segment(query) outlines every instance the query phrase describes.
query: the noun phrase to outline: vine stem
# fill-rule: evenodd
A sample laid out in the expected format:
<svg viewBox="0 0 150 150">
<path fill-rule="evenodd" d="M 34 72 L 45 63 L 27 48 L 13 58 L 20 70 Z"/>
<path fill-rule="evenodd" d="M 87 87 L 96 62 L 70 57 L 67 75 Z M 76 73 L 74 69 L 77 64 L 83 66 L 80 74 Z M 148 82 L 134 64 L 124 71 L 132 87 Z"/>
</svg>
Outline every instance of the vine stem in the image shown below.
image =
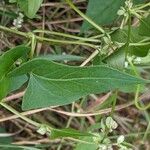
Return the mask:
<svg viewBox="0 0 150 150">
<path fill-rule="evenodd" d="M 82 17 L 87 21 L 94 27 L 102 33 L 106 33 L 105 32 L 102 27 L 101 27 L 98 25 L 91 19 L 81 12 L 71 1 L 72 0 L 66 0 L 67 4 L 74 10 Z"/>
<path fill-rule="evenodd" d="M 10 106 L 3 102 L 1 102 L 0 105 L 7 109 L 8 110 L 22 119 L 27 122 L 37 127 L 38 128 L 39 128 L 41 124 L 34 121 L 20 114 L 20 113 Z"/>
<path fill-rule="evenodd" d="M 150 2 L 148 3 L 147 3 L 144 5 L 139 6 L 134 8 L 134 10 L 140 10 L 146 7 L 149 7 L 150 6 Z"/>
<path fill-rule="evenodd" d="M 139 104 L 139 100 L 140 86 L 141 88 L 140 84 L 138 84 L 136 90 L 134 101 L 136 107 L 140 110 L 145 110 L 149 108 L 150 108 L 150 103 L 146 106 L 142 106 Z M 133 64 L 129 59 L 128 61 L 134 72 L 137 77 L 140 77 L 134 65 Z"/>
<path fill-rule="evenodd" d="M 67 4 L 75 11 L 83 18 L 88 22 L 99 31 L 105 36 L 108 38 L 108 44 L 106 41 L 105 43 L 109 45 L 109 46 L 114 52 L 114 48 L 113 48 L 111 39 L 108 33 L 106 32 L 105 31 L 102 27 L 97 24 L 90 18 L 80 11 L 71 1 L 72 0 L 66 0 Z"/>
<path fill-rule="evenodd" d="M 79 40 L 73 41 L 66 40 L 52 39 L 44 37 L 42 37 L 35 35 L 35 36 L 34 38 L 39 41 L 42 42 L 50 42 L 51 44 L 55 43 L 56 44 L 68 44 L 81 45 L 91 47 L 95 49 L 99 46 L 97 45 L 85 42 Z M 5 27 L 0 25 L 0 30 L 6 31 L 12 33 L 22 36 L 26 38 L 31 39 L 33 38 L 33 35 L 34 33 L 31 34 L 30 32 L 28 33 L 23 32 L 13 29 Z"/>
<path fill-rule="evenodd" d="M 112 118 L 115 110 L 115 109 L 117 101 L 118 90 L 117 89 L 114 93 L 113 98 L 112 109 L 110 115 Z"/>
<path fill-rule="evenodd" d="M 35 30 L 32 32 L 37 33 L 42 33 L 54 35 L 65 37 L 74 39 L 84 41 L 95 42 L 100 43 L 100 40 L 92 38 L 93 37 L 88 37 L 88 38 L 76 36 L 63 33 L 56 32 L 52 31 L 42 30 Z"/>
<path fill-rule="evenodd" d="M 131 34 L 131 14 L 129 9 L 128 12 L 128 29 L 127 40 L 126 45 L 125 56 L 125 60 L 127 60 L 127 56 L 129 51 L 130 42 Z"/>
</svg>

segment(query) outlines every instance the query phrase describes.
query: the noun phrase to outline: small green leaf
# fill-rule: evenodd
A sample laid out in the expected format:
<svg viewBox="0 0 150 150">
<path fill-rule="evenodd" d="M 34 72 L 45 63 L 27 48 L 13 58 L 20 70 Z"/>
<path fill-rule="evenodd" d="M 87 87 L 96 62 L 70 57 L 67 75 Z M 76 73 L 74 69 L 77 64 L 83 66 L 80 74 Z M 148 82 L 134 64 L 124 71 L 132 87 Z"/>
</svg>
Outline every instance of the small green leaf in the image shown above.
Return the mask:
<svg viewBox="0 0 150 150">
<path fill-rule="evenodd" d="M 143 37 L 138 34 L 139 30 L 137 27 L 132 27 L 131 30 L 131 34 L 130 43 L 138 43 L 139 45 L 134 46 L 130 45 L 129 49 L 129 53 L 133 55 L 140 56 L 138 57 L 143 57 L 147 55 L 150 48 L 150 44 L 142 45 L 141 43 L 141 46 L 139 42 L 143 40 Z M 127 41 L 127 37 L 128 37 L 127 35 L 128 29 L 126 26 L 125 28 L 116 30 L 111 36 L 113 41 L 116 42 L 114 41 L 125 44 Z"/>
<path fill-rule="evenodd" d="M 0 80 L 2 79 L 5 74 L 9 72 L 13 64 L 17 59 L 26 54 L 29 52 L 30 48 L 23 46 L 18 46 L 14 48 L 13 48 L 6 52 L 1 56 L 0 57 Z"/>
<path fill-rule="evenodd" d="M 139 34 L 143 36 L 150 36 L 150 14 L 148 17 L 144 18 L 141 19 L 139 29 Z"/>
<path fill-rule="evenodd" d="M 26 16 L 32 19 L 33 18 L 34 18 L 41 5 L 43 1 L 44 0 L 18 0 L 18 4 L 20 8 L 25 14 Z"/>
<path fill-rule="evenodd" d="M 2 100 L 7 94 L 9 89 L 10 83 L 10 82 L 9 78 L 4 77 L 4 78 L 0 80 L 0 100 Z"/>
<path fill-rule="evenodd" d="M 67 128 L 65 129 L 52 129 L 51 131 L 50 138 L 54 139 L 55 138 L 66 137 L 70 137 L 77 138 L 87 136 L 95 136 L 93 134 L 89 133 L 83 133 L 73 129 Z"/>
<path fill-rule="evenodd" d="M 19 76 L 10 78 L 10 82 L 9 91 L 10 92 L 14 91 L 18 89 L 26 82 L 27 82 L 28 78 L 26 75 L 23 75 Z"/>
<path fill-rule="evenodd" d="M 119 71 L 115 69 L 106 66 L 100 65 L 102 66 L 79 67 L 74 67 L 52 62 L 44 59 L 35 59 L 28 62 L 13 71 L 9 75 L 9 77 L 20 75 L 31 72 L 30 78 L 23 101 L 22 107 L 24 110 L 44 107 L 58 105 L 62 105 L 69 104 L 82 97 L 92 93 L 99 93 L 106 92 L 110 90 L 118 89 L 122 90 L 128 86 L 132 86 L 138 84 L 143 84 L 148 82 L 144 80 Z"/>
<path fill-rule="evenodd" d="M 6 96 L 9 89 L 10 83 L 10 79 L 6 77 L 6 74 L 11 70 L 14 63 L 17 59 L 29 52 L 30 49 L 28 47 L 22 46 L 18 46 L 14 48 L 13 48 L 10 50 L 6 52 L 1 56 L 0 57 L 0 100 Z"/>
<path fill-rule="evenodd" d="M 123 46 L 114 52 L 109 56 L 105 59 L 103 61 L 109 65 L 109 66 L 119 69 L 124 69 L 125 63 L 125 47 L 127 46 Z"/>
<path fill-rule="evenodd" d="M 78 143 L 75 148 L 74 150 L 97 150 L 98 148 L 98 144 L 95 143 L 95 145 L 92 137 L 84 137 L 80 139 L 82 140 L 90 143 L 91 142 L 94 144 L 90 144 L 86 143 L 87 144 L 83 143 Z"/>
</svg>

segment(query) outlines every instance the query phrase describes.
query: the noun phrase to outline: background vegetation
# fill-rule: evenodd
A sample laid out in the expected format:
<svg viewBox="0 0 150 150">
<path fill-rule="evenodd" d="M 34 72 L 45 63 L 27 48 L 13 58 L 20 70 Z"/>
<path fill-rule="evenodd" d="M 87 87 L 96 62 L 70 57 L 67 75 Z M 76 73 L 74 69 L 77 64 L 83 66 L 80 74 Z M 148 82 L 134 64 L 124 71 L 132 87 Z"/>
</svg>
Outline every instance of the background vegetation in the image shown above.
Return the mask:
<svg viewBox="0 0 150 150">
<path fill-rule="evenodd" d="M 40 150 L 108 150 L 116 149 L 123 150 L 150 150 L 149 138 L 150 128 L 150 102 L 149 81 L 150 75 L 149 69 L 150 63 L 150 2 L 146 0 L 109 0 L 105 1 L 101 0 L 58 0 L 0 0 L 0 101 L 0 148 L 3 150 L 11 149 Z"/>
</svg>

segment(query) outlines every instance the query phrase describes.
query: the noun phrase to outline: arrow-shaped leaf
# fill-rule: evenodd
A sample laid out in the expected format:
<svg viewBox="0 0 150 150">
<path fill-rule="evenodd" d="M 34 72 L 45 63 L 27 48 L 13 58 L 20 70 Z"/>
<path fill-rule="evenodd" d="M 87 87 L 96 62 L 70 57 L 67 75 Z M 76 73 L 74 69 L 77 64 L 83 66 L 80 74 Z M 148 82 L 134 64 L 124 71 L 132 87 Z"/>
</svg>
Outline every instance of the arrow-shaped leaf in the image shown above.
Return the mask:
<svg viewBox="0 0 150 150">
<path fill-rule="evenodd" d="M 106 92 L 110 90 L 118 89 L 122 90 L 128 86 L 132 86 L 138 84 L 142 84 L 148 82 L 143 79 L 138 78 L 112 68 L 106 66 L 102 66 L 78 67 L 69 66 L 56 63 L 47 60 L 39 59 L 34 59 L 28 62 L 11 72 L 9 76 L 21 75 L 26 73 L 31 72 L 30 78 L 27 89 L 25 95 L 23 99 L 23 109 L 31 109 L 50 106 L 59 105 L 63 105 L 71 103 L 80 98 L 89 94 L 93 93 L 97 93 Z"/>
</svg>

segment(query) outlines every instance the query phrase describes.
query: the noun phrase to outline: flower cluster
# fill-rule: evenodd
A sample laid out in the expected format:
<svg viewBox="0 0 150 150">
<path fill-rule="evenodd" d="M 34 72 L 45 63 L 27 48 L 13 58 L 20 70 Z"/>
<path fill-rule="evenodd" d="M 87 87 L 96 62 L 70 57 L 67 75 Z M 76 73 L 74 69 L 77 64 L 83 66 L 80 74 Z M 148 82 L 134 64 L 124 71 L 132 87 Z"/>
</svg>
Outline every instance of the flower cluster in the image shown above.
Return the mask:
<svg viewBox="0 0 150 150">
<path fill-rule="evenodd" d="M 102 119 L 101 122 L 101 133 L 97 134 L 99 133 L 95 133 L 95 137 L 93 137 L 93 139 L 94 143 L 98 145 L 98 150 L 113 150 L 113 146 L 117 146 L 119 150 L 133 150 L 125 145 L 124 144 L 125 137 L 122 135 L 121 135 L 117 138 L 117 142 L 113 143 L 109 137 L 107 135 L 108 133 L 112 133 L 118 126 L 117 122 L 111 117 L 110 116 L 105 119 Z"/>
<path fill-rule="evenodd" d="M 14 18 L 13 24 L 16 29 L 17 27 L 17 29 L 22 27 L 23 19 L 24 15 L 21 13 L 19 13 L 19 15 L 15 20 Z"/>
</svg>

